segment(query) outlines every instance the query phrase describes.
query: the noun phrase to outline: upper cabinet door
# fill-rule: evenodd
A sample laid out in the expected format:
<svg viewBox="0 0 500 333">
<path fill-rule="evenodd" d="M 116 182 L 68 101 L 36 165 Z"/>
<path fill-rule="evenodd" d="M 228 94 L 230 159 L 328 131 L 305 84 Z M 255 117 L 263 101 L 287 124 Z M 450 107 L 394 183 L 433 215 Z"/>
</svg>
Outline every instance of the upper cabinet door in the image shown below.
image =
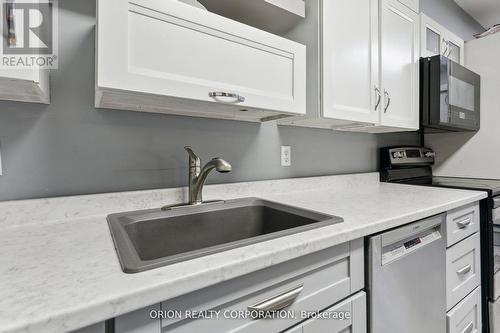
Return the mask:
<svg viewBox="0 0 500 333">
<path fill-rule="evenodd" d="M 420 0 L 397 0 L 408 7 L 417 13 L 419 13 L 420 9 Z"/>
<path fill-rule="evenodd" d="M 324 0 L 322 4 L 322 11 L 323 31 L 322 35 L 323 55 L 323 117 L 369 123 L 378 123 L 380 106 L 379 99 L 378 40 L 378 0 Z M 356 18 L 356 24 L 353 24 L 352 18 Z"/>
<path fill-rule="evenodd" d="M 435 23 L 434 25 L 429 18 L 423 14 L 421 14 L 421 51 L 422 57 L 430 57 L 436 55 L 444 54 L 444 53 L 446 47 L 443 32 Z"/>
<path fill-rule="evenodd" d="M 225 111 L 233 112 L 237 115 L 252 115 L 252 111 L 269 110 L 285 114 L 305 114 L 305 61 L 306 53 L 305 46 L 280 37 L 175 0 L 98 0 L 97 53 L 97 106 L 189 115 L 214 116 Z"/>
<path fill-rule="evenodd" d="M 385 126 L 402 128 L 416 131 L 419 127 L 419 73 L 418 63 L 420 51 L 419 30 L 419 15 L 395 0 L 382 0 L 381 11 L 381 82 L 383 98 L 381 117 L 381 124 Z"/>
<path fill-rule="evenodd" d="M 446 36 L 446 46 L 447 46 L 446 50 L 444 54 L 446 56 L 450 59 L 458 63 L 463 65 L 464 63 L 465 45 L 464 41 L 457 36 L 448 32 Z"/>
<path fill-rule="evenodd" d="M 460 64 L 464 65 L 464 40 L 454 34 L 423 13 L 421 15 L 421 57 L 428 57 L 436 55 L 443 55 Z"/>
</svg>

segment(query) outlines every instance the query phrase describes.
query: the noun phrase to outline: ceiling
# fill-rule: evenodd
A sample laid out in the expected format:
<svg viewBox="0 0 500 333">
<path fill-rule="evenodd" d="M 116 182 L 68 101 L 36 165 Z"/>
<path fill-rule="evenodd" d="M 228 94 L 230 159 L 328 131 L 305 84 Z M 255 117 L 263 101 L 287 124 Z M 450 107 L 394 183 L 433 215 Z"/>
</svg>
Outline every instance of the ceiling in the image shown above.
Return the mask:
<svg viewBox="0 0 500 333">
<path fill-rule="evenodd" d="M 455 2 L 467 12 L 484 27 L 489 28 L 496 24 L 500 24 L 500 0 L 455 0 Z"/>
</svg>

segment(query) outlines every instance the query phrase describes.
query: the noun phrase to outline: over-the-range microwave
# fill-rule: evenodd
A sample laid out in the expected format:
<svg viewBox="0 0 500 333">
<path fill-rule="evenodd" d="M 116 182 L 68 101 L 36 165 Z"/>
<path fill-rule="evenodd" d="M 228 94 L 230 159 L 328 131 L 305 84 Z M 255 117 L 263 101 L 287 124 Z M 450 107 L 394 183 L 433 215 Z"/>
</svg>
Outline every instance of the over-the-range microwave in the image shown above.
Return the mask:
<svg viewBox="0 0 500 333">
<path fill-rule="evenodd" d="M 438 56 L 420 58 L 420 94 L 421 124 L 424 130 L 430 132 L 439 131 L 478 131 L 480 128 L 480 76 L 461 65 L 443 56 L 437 55 Z"/>
</svg>

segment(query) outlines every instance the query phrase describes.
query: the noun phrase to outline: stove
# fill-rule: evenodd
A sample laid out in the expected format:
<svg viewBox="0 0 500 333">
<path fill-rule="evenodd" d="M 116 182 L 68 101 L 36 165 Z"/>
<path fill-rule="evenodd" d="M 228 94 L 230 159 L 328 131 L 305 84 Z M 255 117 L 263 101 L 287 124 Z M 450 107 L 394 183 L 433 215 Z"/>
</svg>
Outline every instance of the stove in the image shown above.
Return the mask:
<svg viewBox="0 0 500 333">
<path fill-rule="evenodd" d="M 380 149 L 380 180 L 383 182 L 462 189 L 484 191 L 488 193 L 488 198 L 480 202 L 481 217 L 480 226 L 481 248 L 482 296 L 483 333 L 499 333 L 490 328 L 495 320 L 495 315 L 490 319 L 490 313 L 497 313 L 500 309 L 500 180 L 492 179 L 433 176 L 432 170 L 435 160 L 435 154 L 430 148 L 408 146 L 410 147 L 389 147 Z"/>
</svg>

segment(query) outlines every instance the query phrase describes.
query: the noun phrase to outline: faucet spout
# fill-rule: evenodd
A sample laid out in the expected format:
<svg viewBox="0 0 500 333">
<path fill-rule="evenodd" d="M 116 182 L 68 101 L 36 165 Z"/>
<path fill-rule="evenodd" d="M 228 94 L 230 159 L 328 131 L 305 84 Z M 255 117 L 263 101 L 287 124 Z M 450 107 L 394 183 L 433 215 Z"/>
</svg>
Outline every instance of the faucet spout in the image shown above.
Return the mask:
<svg viewBox="0 0 500 333">
<path fill-rule="evenodd" d="M 221 173 L 227 173 L 233 170 L 232 169 L 231 165 L 226 161 L 220 158 L 214 158 L 209 162 L 201 169 L 201 161 L 197 155 L 193 151 L 190 146 L 186 146 L 185 149 L 189 155 L 189 204 L 194 205 L 203 203 L 202 194 L 203 188 L 207 178 L 213 169 Z"/>
</svg>

